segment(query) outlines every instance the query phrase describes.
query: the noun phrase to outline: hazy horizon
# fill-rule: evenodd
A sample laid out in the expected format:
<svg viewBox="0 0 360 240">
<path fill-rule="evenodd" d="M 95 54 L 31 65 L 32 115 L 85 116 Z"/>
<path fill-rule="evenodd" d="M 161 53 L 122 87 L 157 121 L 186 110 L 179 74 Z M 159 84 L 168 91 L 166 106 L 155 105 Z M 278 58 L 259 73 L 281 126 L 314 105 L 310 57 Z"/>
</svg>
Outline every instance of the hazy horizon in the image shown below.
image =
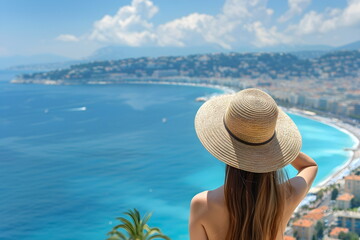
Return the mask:
<svg viewBox="0 0 360 240">
<path fill-rule="evenodd" d="M 199 0 L 192 1 L 188 0 L 173 2 L 162 0 L 149 0 L 101 1 L 95 0 L 74 2 L 69 0 L 58 2 L 50 2 L 43 0 L 30 1 L 23 0 L 15 1 L 5 0 L 0 2 L 0 21 L 4 22 L 0 27 L 0 58 L 20 56 L 54 55 L 72 59 L 84 59 L 103 47 L 116 46 L 131 50 L 138 48 L 139 52 L 145 47 L 183 49 L 200 47 L 212 49 L 216 48 L 220 51 L 241 51 L 246 48 L 251 50 L 291 48 L 295 50 L 300 46 L 325 46 L 333 47 L 345 45 L 360 40 L 360 0 L 339 1 L 331 0 L 327 1 L 297 0 L 280 1 L 270 0 L 251 1 L 247 0 L 217 0 L 205 3 Z"/>
</svg>

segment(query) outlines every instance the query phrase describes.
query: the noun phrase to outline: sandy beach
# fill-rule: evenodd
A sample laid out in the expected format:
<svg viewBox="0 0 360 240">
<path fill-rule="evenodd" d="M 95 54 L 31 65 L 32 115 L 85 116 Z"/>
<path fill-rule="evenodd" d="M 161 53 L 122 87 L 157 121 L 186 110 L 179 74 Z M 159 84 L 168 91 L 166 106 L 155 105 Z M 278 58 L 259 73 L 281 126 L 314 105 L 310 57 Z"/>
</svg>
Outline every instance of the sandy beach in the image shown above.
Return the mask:
<svg viewBox="0 0 360 240">
<path fill-rule="evenodd" d="M 350 174 L 351 170 L 352 170 L 360 166 L 360 129 L 352 125 L 345 123 L 338 119 L 332 118 L 332 119 L 318 115 L 308 111 L 305 111 L 294 108 L 285 109 L 287 112 L 318 121 L 336 128 L 342 131 L 351 136 L 355 144 L 350 148 L 346 151 L 350 151 L 351 155 L 347 161 L 342 165 L 337 168 L 334 172 L 321 182 L 312 188 L 309 192 L 315 193 L 320 189 L 329 185 L 335 183 L 340 180 L 345 176 Z"/>
<path fill-rule="evenodd" d="M 209 84 L 191 83 L 174 82 L 168 81 L 130 81 L 124 83 L 135 84 L 152 84 L 171 85 L 187 86 L 200 87 L 204 87 L 218 89 L 223 91 L 225 95 L 226 94 L 231 94 L 236 92 L 237 91 L 229 87 L 218 85 Z M 96 81 L 94 84 L 98 84 Z"/>
</svg>

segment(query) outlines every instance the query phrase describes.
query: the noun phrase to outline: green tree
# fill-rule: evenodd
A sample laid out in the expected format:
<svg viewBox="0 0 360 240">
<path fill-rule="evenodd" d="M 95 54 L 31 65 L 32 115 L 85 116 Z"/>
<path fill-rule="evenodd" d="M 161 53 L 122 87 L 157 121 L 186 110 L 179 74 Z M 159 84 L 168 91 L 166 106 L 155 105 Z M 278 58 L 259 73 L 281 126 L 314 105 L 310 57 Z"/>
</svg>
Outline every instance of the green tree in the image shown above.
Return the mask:
<svg viewBox="0 0 360 240">
<path fill-rule="evenodd" d="M 306 204 L 305 203 L 302 207 L 301 205 L 301 209 L 304 210 L 308 210 L 309 208 L 310 207 Z"/>
<path fill-rule="evenodd" d="M 337 197 L 339 192 L 337 188 L 334 188 L 331 193 L 331 200 L 335 200 Z"/>
<path fill-rule="evenodd" d="M 339 239 L 344 240 L 358 240 L 359 238 L 358 234 L 357 234 L 353 232 L 343 233 L 345 232 L 340 232 L 339 236 L 338 237 Z"/>
<path fill-rule="evenodd" d="M 298 231 L 295 231 L 294 234 L 295 239 L 299 238 L 298 237 Z"/>
<path fill-rule="evenodd" d="M 123 217 L 115 218 L 122 223 L 113 228 L 107 235 L 111 236 L 107 240 L 144 240 L 161 239 L 170 240 L 170 238 L 161 233 L 161 229 L 154 227 L 152 228 L 148 226 L 147 222 L 148 222 L 152 214 L 146 214 L 142 220 L 138 209 L 134 209 L 127 212 L 123 213 L 131 218 L 129 220 Z M 118 230 L 122 230 L 126 232 L 125 234 Z"/>
<path fill-rule="evenodd" d="M 324 195 L 324 191 L 322 189 L 320 190 L 316 193 L 316 199 L 319 200 L 317 199 L 322 199 Z"/>
<path fill-rule="evenodd" d="M 360 199 L 356 197 L 355 196 L 352 200 L 351 198 L 351 208 L 356 208 L 360 206 Z"/>
<path fill-rule="evenodd" d="M 318 221 L 315 226 L 316 236 L 319 240 L 320 239 L 323 237 L 324 225 L 321 221 Z"/>
</svg>

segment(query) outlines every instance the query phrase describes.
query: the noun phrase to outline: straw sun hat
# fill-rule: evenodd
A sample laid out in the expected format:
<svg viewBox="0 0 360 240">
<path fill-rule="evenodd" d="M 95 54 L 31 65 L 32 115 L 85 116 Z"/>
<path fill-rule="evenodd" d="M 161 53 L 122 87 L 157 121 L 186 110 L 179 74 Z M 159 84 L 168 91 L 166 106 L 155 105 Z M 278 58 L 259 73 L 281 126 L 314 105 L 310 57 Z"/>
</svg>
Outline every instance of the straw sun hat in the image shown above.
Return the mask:
<svg viewBox="0 0 360 240">
<path fill-rule="evenodd" d="M 283 167 L 292 162 L 299 154 L 301 147 L 301 136 L 295 124 L 288 115 L 281 110 L 276 104 L 272 97 L 258 89 L 250 88 L 231 95 L 224 95 L 213 98 L 203 104 L 196 114 L 195 121 L 195 126 L 196 132 L 203 146 L 214 156 L 221 161 L 233 167 L 250 172 L 261 173 L 274 171 Z"/>
</svg>

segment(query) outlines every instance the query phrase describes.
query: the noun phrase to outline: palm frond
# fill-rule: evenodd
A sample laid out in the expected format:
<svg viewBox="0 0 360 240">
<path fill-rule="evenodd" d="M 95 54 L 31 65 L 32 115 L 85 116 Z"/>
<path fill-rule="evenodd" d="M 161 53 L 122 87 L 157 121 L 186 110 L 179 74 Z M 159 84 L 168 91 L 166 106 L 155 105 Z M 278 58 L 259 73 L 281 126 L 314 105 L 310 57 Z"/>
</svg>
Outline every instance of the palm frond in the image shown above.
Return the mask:
<svg viewBox="0 0 360 240">
<path fill-rule="evenodd" d="M 121 222 L 121 223 L 115 226 L 107 235 L 111 235 L 107 240 L 144 240 L 161 239 L 170 240 L 170 238 L 163 234 L 159 228 L 155 227 L 151 228 L 147 224 L 151 217 L 153 213 L 147 213 L 142 219 L 139 211 L 135 208 L 123 213 L 130 218 L 119 217 L 115 218 Z M 126 237 L 124 233 L 119 232 L 120 229 L 127 233 L 128 237 Z"/>
<path fill-rule="evenodd" d="M 116 219 L 122 222 L 123 222 L 123 226 L 121 226 L 119 227 L 125 229 L 128 233 L 132 235 L 136 235 L 136 226 L 133 225 L 128 219 L 121 217 L 120 217 Z"/>
<path fill-rule="evenodd" d="M 151 217 L 152 215 L 152 213 L 148 213 L 148 215 L 147 213 L 141 221 L 141 228 L 144 228 L 147 223 Z"/>
<path fill-rule="evenodd" d="M 115 228 L 115 230 L 119 228 L 124 228 L 125 224 L 120 224 L 113 227 L 114 230 Z"/>
<path fill-rule="evenodd" d="M 145 225 L 144 229 L 146 230 L 146 234 L 144 238 L 145 240 L 154 239 L 153 236 L 156 236 L 156 238 L 169 239 L 171 239 L 166 236 L 167 235 L 162 234 L 160 228 L 154 227 L 152 227 L 152 228 L 147 225 Z"/>
<path fill-rule="evenodd" d="M 107 234 L 108 235 L 112 235 L 106 240 L 116 240 L 114 239 L 119 240 L 119 239 L 122 240 L 127 240 L 127 239 L 123 233 L 122 235 L 122 233 L 115 230 L 113 230 Z"/>
<path fill-rule="evenodd" d="M 135 210 L 129 210 L 129 211 L 124 213 L 124 214 L 129 216 L 132 220 L 133 222 L 134 230 L 137 234 L 141 234 L 142 230 L 141 225 L 141 218 L 140 214 L 137 209 L 133 209 Z"/>
<path fill-rule="evenodd" d="M 160 233 L 162 233 L 156 230 L 150 229 L 152 230 L 148 229 L 150 230 L 145 230 L 147 231 L 144 237 L 144 239 L 149 239 L 147 238 L 154 234 Z"/>
</svg>

